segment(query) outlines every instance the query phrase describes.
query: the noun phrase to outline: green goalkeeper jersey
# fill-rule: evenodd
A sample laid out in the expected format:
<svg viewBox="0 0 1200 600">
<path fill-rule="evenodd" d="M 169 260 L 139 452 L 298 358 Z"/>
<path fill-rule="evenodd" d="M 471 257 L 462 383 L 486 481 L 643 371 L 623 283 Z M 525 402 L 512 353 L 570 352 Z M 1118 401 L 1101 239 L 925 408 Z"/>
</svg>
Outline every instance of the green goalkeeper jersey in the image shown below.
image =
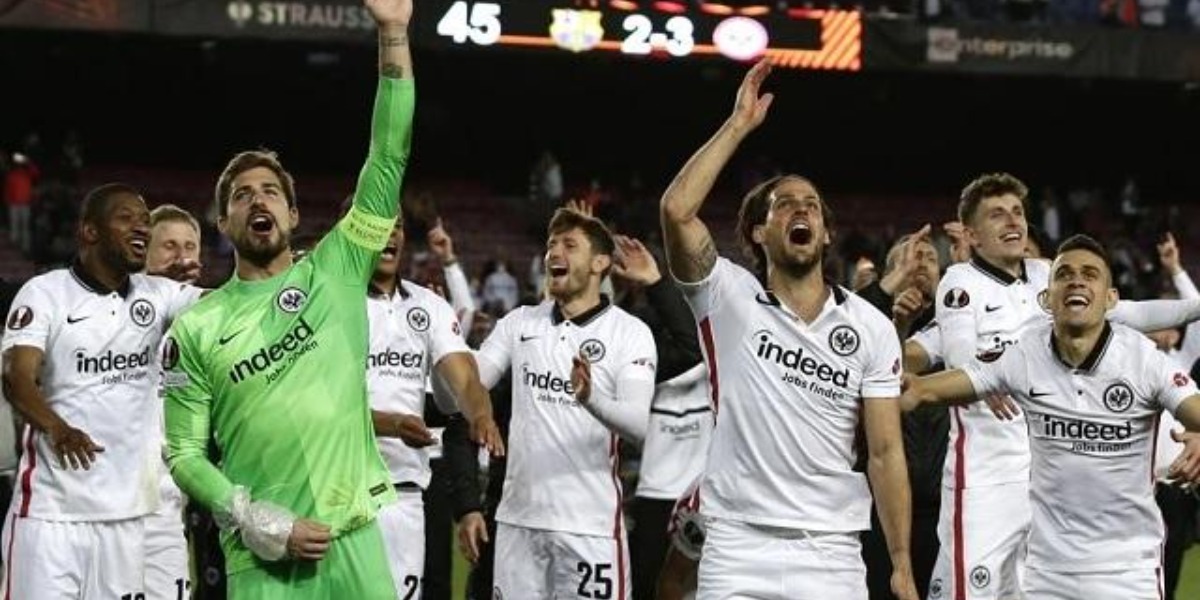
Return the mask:
<svg viewBox="0 0 1200 600">
<path fill-rule="evenodd" d="M 395 498 L 375 441 L 365 383 L 368 331 L 364 297 L 378 254 L 388 239 L 397 215 L 400 183 L 408 155 L 414 101 L 413 80 L 381 78 L 375 102 L 370 153 L 356 187 L 353 208 L 307 257 L 279 275 L 258 282 L 232 278 L 184 313 L 173 325 L 163 349 L 168 456 L 173 476 L 187 495 L 215 511 L 227 509 L 234 485 L 247 487 L 253 500 L 273 502 L 298 516 L 330 525 L 334 538 L 370 522 L 378 506 Z M 221 538 L 230 574 L 255 565 L 256 559 L 235 534 L 225 531 Z M 208 439 L 214 439 L 221 455 L 219 470 L 206 458 Z"/>
</svg>

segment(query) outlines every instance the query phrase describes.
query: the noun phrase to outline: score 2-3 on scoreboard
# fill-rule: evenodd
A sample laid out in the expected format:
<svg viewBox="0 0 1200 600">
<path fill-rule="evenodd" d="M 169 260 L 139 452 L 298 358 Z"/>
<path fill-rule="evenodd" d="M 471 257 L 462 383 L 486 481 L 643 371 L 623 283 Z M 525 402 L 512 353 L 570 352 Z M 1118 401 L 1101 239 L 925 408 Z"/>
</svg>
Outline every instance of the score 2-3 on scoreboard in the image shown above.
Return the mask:
<svg viewBox="0 0 1200 600">
<path fill-rule="evenodd" d="M 862 20 L 857 11 L 781 8 L 774 5 L 748 6 L 744 3 L 733 6 L 713 2 L 685 0 L 435 0 L 421 3 L 422 18 L 416 34 L 429 43 L 475 49 L 504 48 L 526 48 L 569 53 L 605 52 L 673 60 L 688 60 L 698 57 L 721 57 L 737 61 L 750 61 L 765 56 L 775 65 L 796 68 L 858 71 L 862 61 Z"/>
</svg>

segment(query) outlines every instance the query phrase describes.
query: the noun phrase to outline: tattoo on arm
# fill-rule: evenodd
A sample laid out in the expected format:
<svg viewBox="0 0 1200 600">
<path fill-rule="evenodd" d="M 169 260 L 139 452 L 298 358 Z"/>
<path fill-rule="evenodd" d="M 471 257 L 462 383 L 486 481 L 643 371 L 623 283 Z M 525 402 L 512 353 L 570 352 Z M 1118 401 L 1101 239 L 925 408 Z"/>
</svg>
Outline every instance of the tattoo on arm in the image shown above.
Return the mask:
<svg viewBox="0 0 1200 600">
<path fill-rule="evenodd" d="M 692 272 L 698 274 L 706 274 L 712 270 L 718 257 L 717 249 L 711 236 L 706 236 L 698 249 L 694 252 L 688 253 L 687 259 L 689 268 L 693 270 Z"/>
<path fill-rule="evenodd" d="M 380 46 L 384 48 L 403 46 L 408 44 L 408 34 L 398 34 L 396 35 L 385 35 L 380 37 Z"/>
<path fill-rule="evenodd" d="M 391 62 L 395 57 L 388 56 L 390 49 L 404 47 L 408 45 L 408 37 L 407 33 L 400 33 L 398 34 L 381 34 L 379 38 L 380 58 L 380 74 L 385 77 L 392 78 L 402 78 L 405 76 L 404 69 L 401 65 Z"/>
</svg>

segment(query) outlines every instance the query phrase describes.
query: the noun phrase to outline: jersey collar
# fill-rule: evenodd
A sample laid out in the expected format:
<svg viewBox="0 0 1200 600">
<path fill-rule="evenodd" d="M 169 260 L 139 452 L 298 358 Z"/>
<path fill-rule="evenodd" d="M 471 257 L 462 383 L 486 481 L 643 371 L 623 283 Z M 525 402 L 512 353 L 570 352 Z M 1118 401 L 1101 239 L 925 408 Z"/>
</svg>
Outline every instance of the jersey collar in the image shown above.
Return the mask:
<svg viewBox="0 0 1200 600">
<path fill-rule="evenodd" d="M 115 292 L 123 299 L 127 298 L 131 290 L 131 279 L 128 275 L 117 289 L 110 289 L 86 271 L 77 256 L 72 262 L 69 268 L 69 272 L 78 283 L 87 290 L 98 295 L 107 295 Z"/>
<path fill-rule="evenodd" d="M 382 299 L 386 299 L 389 297 L 387 293 L 377 286 L 372 281 L 368 285 L 368 295 L 373 298 Z M 397 280 L 396 291 L 402 300 L 407 300 L 411 295 L 409 291 L 406 288 L 403 281 Z"/>
<path fill-rule="evenodd" d="M 1025 261 L 1021 260 L 1020 272 L 1019 276 L 1015 277 L 1008 272 L 992 264 L 981 257 L 977 253 L 972 252 L 970 264 L 979 271 L 1004 285 L 1010 285 L 1018 281 L 1025 283 L 1029 281 L 1026 270 Z"/>
<path fill-rule="evenodd" d="M 756 300 L 761 304 L 777 307 L 782 307 L 781 302 L 771 289 L 767 289 L 756 296 Z M 826 286 L 830 289 L 836 305 L 841 305 L 847 300 L 847 293 L 840 286 L 826 280 Z"/>
<path fill-rule="evenodd" d="M 1090 372 L 1094 370 L 1104 355 L 1111 341 L 1112 335 L 1112 329 L 1110 324 L 1105 321 L 1101 334 L 1092 350 L 1081 364 L 1077 367 L 1073 366 L 1062 357 L 1059 352 L 1055 342 L 1056 338 L 1052 330 L 1050 337 L 1050 348 L 1052 353 L 1058 361 L 1069 369 Z"/>
<path fill-rule="evenodd" d="M 554 325 L 559 325 L 564 321 L 568 320 L 573 324 L 580 327 L 585 326 L 592 321 L 609 308 L 611 302 L 607 295 L 601 294 L 599 304 L 592 308 L 572 318 L 568 319 L 563 315 L 557 302 L 554 303 L 551 313 L 551 320 Z"/>
</svg>

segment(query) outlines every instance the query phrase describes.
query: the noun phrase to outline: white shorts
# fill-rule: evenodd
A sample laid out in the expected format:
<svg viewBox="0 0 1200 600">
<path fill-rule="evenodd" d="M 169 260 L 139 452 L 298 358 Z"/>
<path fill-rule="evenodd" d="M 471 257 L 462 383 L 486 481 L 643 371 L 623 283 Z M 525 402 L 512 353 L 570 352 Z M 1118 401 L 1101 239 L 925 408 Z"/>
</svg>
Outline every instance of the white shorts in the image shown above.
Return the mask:
<svg viewBox="0 0 1200 600">
<path fill-rule="evenodd" d="M 943 487 L 938 529 L 940 549 L 929 587 L 929 600 L 1016 600 L 1022 598 L 1021 589 L 1028 534 L 1031 521 L 1031 506 L 1028 483 L 1015 483 L 965 489 L 958 493 L 951 487 Z"/>
<path fill-rule="evenodd" d="M 182 498 L 165 495 L 158 511 L 144 517 L 145 549 L 145 600 L 185 600 L 190 598 L 190 580 L 188 546 L 184 531 Z"/>
<path fill-rule="evenodd" d="M 564 532 L 531 529 L 498 522 L 496 535 L 493 600 L 555 600 L 561 598 L 591 598 L 595 600 L 626 600 L 631 597 L 632 583 L 628 561 L 628 550 L 624 532 L 619 538 L 583 535 Z"/>
<path fill-rule="evenodd" d="M 861 546 L 858 532 L 817 532 L 757 526 L 735 521 L 714 518 L 707 521 L 707 534 L 699 567 L 697 600 L 725 600 L 739 598 L 794 600 L 866 600 L 868 596 L 865 567 L 861 557 Z"/>
<path fill-rule="evenodd" d="M 0 597 L 13 600 L 62 600 L 143 598 L 144 533 L 143 517 L 118 521 L 82 522 L 47 521 L 26 517 L 17 517 L 10 511 L 3 534 L 6 562 L 0 587 Z"/>
<path fill-rule="evenodd" d="M 398 500 L 381 508 L 377 517 L 382 534 L 390 568 L 399 600 L 418 600 L 421 596 L 421 584 L 424 572 L 425 552 L 425 520 L 422 494 L 420 490 L 398 490 Z"/>
<path fill-rule="evenodd" d="M 1117 572 L 1083 573 L 1062 573 L 1026 568 L 1024 585 L 1026 600 L 1157 600 L 1164 598 L 1160 568 L 1133 569 Z"/>
</svg>

